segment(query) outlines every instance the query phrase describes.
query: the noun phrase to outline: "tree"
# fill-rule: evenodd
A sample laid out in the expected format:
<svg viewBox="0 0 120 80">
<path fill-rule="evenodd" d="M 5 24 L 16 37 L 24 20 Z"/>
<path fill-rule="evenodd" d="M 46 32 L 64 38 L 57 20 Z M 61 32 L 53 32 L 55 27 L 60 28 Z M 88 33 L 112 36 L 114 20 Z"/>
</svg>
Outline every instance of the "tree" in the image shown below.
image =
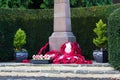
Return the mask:
<svg viewBox="0 0 120 80">
<path fill-rule="evenodd" d="M 43 2 L 40 6 L 40 8 L 44 8 L 45 9 L 49 8 L 53 8 L 54 0 L 43 0 Z"/>
<path fill-rule="evenodd" d="M 54 0 L 43 0 L 43 2 L 40 6 L 40 8 L 46 9 L 51 8 L 53 8 L 54 2 Z M 70 0 L 70 3 L 71 7 L 78 7 L 81 2 L 81 0 Z"/>
<path fill-rule="evenodd" d="M 30 3 L 32 3 L 32 1 L 30 0 L 0 0 L 0 8 L 17 8 L 24 9 L 22 8 L 27 9 L 28 9 Z"/>
<path fill-rule="evenodd" d="M 14 39 L 13 44 L 15 48 L 20 49 L 21 49 L 22 46 L 26 44 L 26 33 L 23 31 L 25 30 L 23 30 L 20 28 L 19 28 L 14 36 Z"/>
<path fill-rule="evenodd" d="M 0 8 L 18 8 L 22 9 L 20 8 L 29 9 L 27 8 L 31 9 L 29 8 L 34 9 L 41 9 L 39 8 L 45 9 L 49 9 L 54 7 L 54 0 L 0 0 Z M 82 7 L 97 6 L 109 4 L 112 4 L 112 0 L 70 0 L 70 6 L 73 7 Z"/>
<path fill-rule="evenodd" d="M 96 28 L 94 28 L 93 32 L 94 30 L 94 33 L 98 36 L 95 38 L 93 38 L 93 43 L 97 46 L 101 48 L 105 48 L 107 43 L 107 35 L 106 37 L 107 33 L 106 23 L 105 25 L 102 20 L 101 18 L 97 24 L 96 22 Z"/>
<path fill-rule="evenodd" d="M 82 0 L 82 5 L 80 6 L 86 7 L 93 6 L 97 6 L 109 4 L 112 4 L 112 0 Z"/>
</svg>

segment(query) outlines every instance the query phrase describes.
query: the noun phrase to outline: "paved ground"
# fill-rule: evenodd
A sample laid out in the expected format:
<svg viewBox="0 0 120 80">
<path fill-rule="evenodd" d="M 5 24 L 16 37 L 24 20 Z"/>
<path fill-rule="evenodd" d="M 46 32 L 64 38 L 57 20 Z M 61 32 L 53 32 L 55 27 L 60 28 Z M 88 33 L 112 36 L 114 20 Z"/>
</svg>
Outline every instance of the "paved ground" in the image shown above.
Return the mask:
<svg viewBox="0 0 120 80">
<path fill-rule="evenodd" d="M 78 77 L 72 78 L 68 77 L 64 78 L 60 78 L 52 77 L 15 77 L 3 76 L 5 77 L 0 77 L 0 80 L 111 80 L 113 79 L 105 78 L 100 79 L 96 78 L 76 78 Z M 116 80 L 117 80 L 117 79 L 116 78 Z"/>
<path fill-rule="evenodd" d="M 82 65 L 78 64 L 31 64 L 15 63 L 0 63 L 0 80 L 120 80 L 120 71 L 117 71 L 112 68 L 108 63 L 97 63 L 93 62 L 95 63 L 89 65 L 85 64 Z"/>
</svg>

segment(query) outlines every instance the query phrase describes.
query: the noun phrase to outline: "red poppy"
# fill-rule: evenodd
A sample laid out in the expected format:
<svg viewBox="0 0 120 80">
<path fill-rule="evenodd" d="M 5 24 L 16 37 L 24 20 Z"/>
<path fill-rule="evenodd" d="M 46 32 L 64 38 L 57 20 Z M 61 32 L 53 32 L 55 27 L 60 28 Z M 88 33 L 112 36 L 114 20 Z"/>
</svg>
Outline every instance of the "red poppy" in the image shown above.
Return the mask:
<svg viewBox="0 0 120 80">
<path fill-rule="evenodd" d="M 51 59 L 52 59 L 54 64 L 92 64 L 92 61 L 90 60 L 85 60 L 84 56 L 82 56 L 82 52 L 80 47 L 78 43 L 76 42 L 67 42 L 65 43 L 61 46 L 60 51 L 58 51 L 52 50 L 46 53 L 45 54 L 45 55 L 49 55 Z M 47 45 L 48 47 L 48 42 L 44 47 L 43 45 L 43 48 L 41 48 L 38 54 L 42 54 L 42 51 L 44 51 L 44 49 L 46 49 Z"/>
</svg>

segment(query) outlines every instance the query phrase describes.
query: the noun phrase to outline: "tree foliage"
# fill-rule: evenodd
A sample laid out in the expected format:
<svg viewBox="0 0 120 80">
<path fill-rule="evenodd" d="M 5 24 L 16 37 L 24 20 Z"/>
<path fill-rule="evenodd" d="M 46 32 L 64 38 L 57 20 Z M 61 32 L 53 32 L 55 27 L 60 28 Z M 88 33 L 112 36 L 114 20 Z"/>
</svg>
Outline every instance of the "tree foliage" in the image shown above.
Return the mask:
<svg viewBox="0 0 120 80">
<path fill-rule="evenodd" d="M 46 8 L 44 9 L 51 8 L 52 8 L 54 3 L 54 0 L 43 0 L 43 2 L 40 6 L 40 8 Z"/>
<path fill-rule="evenodd" d="M 83 7 L 96 6 L 104 5 L 108 4 L 112 4 L 112 0 L 70 0 L 70 3 L 71 7 Z M 52 8 L 54 3 L 53 4 L 53 0 L 43 0 L 43 2 L 40 6 L 40 8 L 46 8 L 44 9 L 51 8 Z"/>
<path fill-rule="evenodd" d="M 43 0 L 43 2 L 40 6 L 40 8 L 44 8 L 45 9 L 49 8 L 53 8 L 54 2 L 54 0 Z M 82 0 L 70 0 L 70 3 L 71 7 L 77 7 L 81 1 Z"/>
<path fill-rule="evenodd" d="M 53 8 L 54 4 L 54 0 L 0 0 L 0 8 L 21 8 L 19 9 L 24 8 L 29 9 L 27 8 L 36 9 L 48 9 Z M 82 7 L 97 6 L 109 4 L 112 4 L 112 0 L 70 0 L 70 6 L 73 7 Z"/>
<path fill-rule="evenodd" d="M 28 8 L 31 2 L 32 4 L 32 1 L 30 0 L 0 0 L 0 8 Z"/>
<path fill-rule="evenodd" d="M 96 6 L 104 5 L 108 4 L 112 4 L 112 0 L 82 0 L 82 5 L 83 7 Z"/>
</svg>

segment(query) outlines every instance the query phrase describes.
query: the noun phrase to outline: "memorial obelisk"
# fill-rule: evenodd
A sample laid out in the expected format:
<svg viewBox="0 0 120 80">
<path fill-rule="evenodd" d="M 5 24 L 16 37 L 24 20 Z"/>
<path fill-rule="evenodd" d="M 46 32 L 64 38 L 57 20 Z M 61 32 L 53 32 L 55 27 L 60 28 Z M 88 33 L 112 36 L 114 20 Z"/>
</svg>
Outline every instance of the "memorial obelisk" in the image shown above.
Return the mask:
<svg viewBox="0 0 120 80">
<path fill-rule="evenodd" d="M 69 41 L 71 42 L 75 42 L 76 40 L 76 39 L 72 32 L 71 25 L 71 19 L 70 8 L 70 4 L 69 0 L 54 0 L 54 30 L 53 28 L 54 31 L 50 37 L 49 38 L 49 46 L 50 50 L 58 50 L 59 51 L 62 44 Z"/>
</svg>

